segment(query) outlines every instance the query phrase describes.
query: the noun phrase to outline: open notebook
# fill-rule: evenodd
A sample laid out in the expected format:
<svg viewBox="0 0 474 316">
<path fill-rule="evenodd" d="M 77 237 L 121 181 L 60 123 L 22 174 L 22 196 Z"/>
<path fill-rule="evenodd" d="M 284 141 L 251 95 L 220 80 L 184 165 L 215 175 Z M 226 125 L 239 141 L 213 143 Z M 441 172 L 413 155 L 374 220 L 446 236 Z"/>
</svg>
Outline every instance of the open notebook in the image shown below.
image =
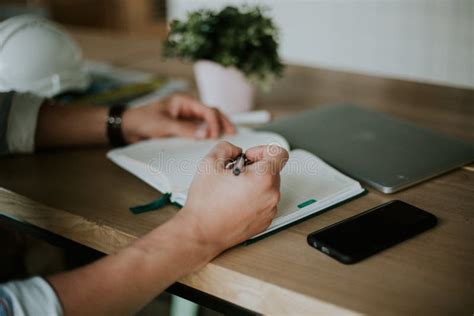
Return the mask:
<svg viewBox="0 0 474 316">
<path fill-rule="evenodd" d="M 314 155 L 306 151 L 297 149 L 290 151 L 288 162 L 281 173 L 281 199 L 278 206 L 278 212 L 271 225 L 262 233 L 251 238 L 256 238 L 295 222 L 303 218 L 321 211 L 361 194 L 365 191 L 358 182 L 346 176 L 330 166 Z M 112 161 L 141 179 L 154 188 L 163 193 L 169 193 L 171 202 L 184 206 L 187 196 L 187 192 L 198 166 L 199 161 L 211 150 L 218 141 L 214 140 L 208 140 L 196 141 L 191 139 L 175 138 L 149 140 L 109 151 L 107 155 Z M 276 144 L 289 150 L 289 146 L 286 140 L 278 134 L 267 132 L 258 132 L 247 129 L 240 129 L 237 135 L 227 136 L 222 138 L 244 149 L 263 144 Z"/>
</svg>

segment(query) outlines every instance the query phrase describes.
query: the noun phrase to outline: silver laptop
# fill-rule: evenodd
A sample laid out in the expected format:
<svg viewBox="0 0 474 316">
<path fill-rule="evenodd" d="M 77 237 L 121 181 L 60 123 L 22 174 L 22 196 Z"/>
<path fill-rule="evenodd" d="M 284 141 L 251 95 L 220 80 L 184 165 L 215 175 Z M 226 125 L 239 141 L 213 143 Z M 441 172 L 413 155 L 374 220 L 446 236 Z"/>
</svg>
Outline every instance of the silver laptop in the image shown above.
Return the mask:
<svg viewBox="0 0 474 316">
<path fill-rule="evenodd" d="M 314 110 L 304 112 L 291 117 L 278 119 L 260 129 L 277 132 L 286 138 L 292 148 L 300 148 L 310 151 L 341 171 L 372 186 L 383 193 L 392 193 L 471 162 L 474 160 L 474 145 L 446 135 L 410 124 L 375 111 L 348 104 L 338 104 L 318 108 Z"/>
</svg>

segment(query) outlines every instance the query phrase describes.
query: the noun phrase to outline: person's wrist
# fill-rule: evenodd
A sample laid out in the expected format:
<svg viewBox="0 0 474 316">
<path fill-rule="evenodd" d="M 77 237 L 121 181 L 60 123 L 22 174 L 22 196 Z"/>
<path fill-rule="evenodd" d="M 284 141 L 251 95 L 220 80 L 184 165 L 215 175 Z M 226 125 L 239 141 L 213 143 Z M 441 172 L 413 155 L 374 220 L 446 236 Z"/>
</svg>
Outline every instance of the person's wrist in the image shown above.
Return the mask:
<svg viewBox="0 0 474 316">
<path fill-rule="evenodd" d="M 176 225 L 190 243 L 192 247 L 198 255 L 203 263 L 206 264 L 219 254 L 225 249 L 219 241 L 213 241 L 208 239 L 206 232 L 203 231 L 202 227 L 199 223 L 198 219 L 192 216 L 192 212 L 188 212 L 187 206 L 184 206 L 173 218 L 170 222 L 170 224 Z"/>
<path fill-rule="evenodd" d="M 128 108 L 123 112 L 122 117 L 123 118 L 122 125 L 122 131 L 124 139 L 128 144 L 135 142 L 135 141 L 137 137 L 137 127 L 136 120 L 137 122 L 136 113 L 137 109 L 133 108 Z"/>
<path fill-rule="evenodd" d="M 209 262 L 222 251 L 214 245 L 207 242 L 204 238 L 199 228 L 193 219 L 186 215 L 181 215 L 183 209 L 171 219 L 151 232 L 145 237 L 134 243 L 132 247 L 138 249 L 144 253 L 153 257 L 153 254 L 160 255 L 164 248 L 168 248 L 173 249 L 172 256 L 176 256 L 175 260 L 183 261 L 187 264 L 177 277 L 178 278 L 184 275 L 195 271 L 201 268 Z"/>
</svg>

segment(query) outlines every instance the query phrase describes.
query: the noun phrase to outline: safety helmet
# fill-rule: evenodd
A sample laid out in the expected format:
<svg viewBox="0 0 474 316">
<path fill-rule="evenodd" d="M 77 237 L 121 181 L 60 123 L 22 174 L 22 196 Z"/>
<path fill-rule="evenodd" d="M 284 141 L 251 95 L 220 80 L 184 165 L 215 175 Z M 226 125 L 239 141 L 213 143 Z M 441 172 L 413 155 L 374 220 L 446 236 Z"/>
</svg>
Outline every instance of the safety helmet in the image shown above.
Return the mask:
<svg viewBox="0 0 474 316">
<path fill-rule="evenodd" d="M 89 85 L 90 79 L 83 66 L 81 52 L 78 46 L 67 33 L 58 26 L 43 18 L 30 15 L 21 15 L 6 20 L 0 24 L 0 91 L 7 91 L 14 90 L 20 92 L 31 92 L 44 97 L 51 97 L 67 90 L 83 90 Z"/>
</svg>

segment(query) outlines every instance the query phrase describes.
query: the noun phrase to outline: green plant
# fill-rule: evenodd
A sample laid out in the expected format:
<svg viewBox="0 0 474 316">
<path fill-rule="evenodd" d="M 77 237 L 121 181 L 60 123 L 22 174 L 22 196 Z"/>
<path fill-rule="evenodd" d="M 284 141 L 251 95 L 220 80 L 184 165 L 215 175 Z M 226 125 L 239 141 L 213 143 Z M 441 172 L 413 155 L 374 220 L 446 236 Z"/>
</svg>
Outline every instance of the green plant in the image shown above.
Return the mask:
<svg viewBox="0 0 474 316">
<path fill-rule="evenodd" d="M 163 55 L 167 58 L 176 57 L 186 61 L 211 60 L 226 67 L 233 66 L 241 70 L 252 82 L 256 82 L 263 88 L 268 87 L 273 78 L 281 76 L 283 69 L 283 65 L 278 54 L 278 31 L 270 18 L 264 15 L 262 7 L 251 7 L 245 6 L 240 8 L 228 6 L 218 12 L 210 10 L 200 10 L 189 13 L 186 21 L 172 20 L 170 27 L 170 31 L 164 43 Z"/>
</svg>

